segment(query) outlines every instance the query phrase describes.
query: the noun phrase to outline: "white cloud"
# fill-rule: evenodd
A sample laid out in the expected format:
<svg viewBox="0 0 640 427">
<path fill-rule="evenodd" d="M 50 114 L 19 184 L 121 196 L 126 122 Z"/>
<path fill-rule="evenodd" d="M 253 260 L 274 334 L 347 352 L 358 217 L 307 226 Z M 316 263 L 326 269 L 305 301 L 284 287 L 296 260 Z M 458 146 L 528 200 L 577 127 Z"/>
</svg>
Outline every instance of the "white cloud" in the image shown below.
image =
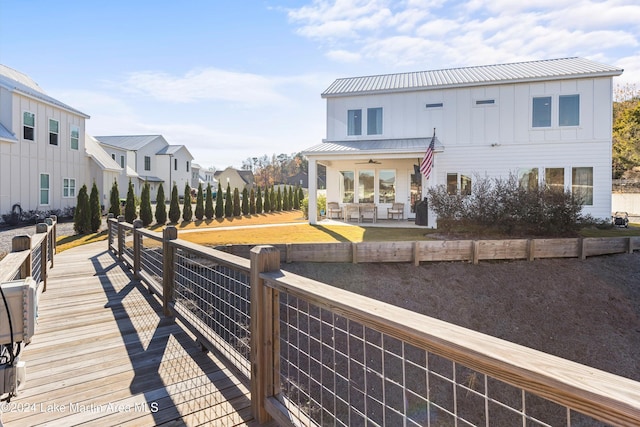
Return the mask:
<svg viewBox="0 0 640 427">
<path fill-rule="evenodd" d="M 333 50 L 326 53 L 326 57 L 337 62 L 350 63 L 358 62 L 361 58 L 361 54 L 357 52 L 352 52 L 345 50 Z"/>
<path fill-rule="evenodd" d="M 122 84 L 114 85 L 129 93 L 144 95 L 160 100 L 182 103 L 193 102 L 205 100 L 216 100 L 232 102 L 248 106 L 258 106 L 267 104 L 284 103 L 288 100 L 277 90 L 280 80 L 256 74 L 235 72 L 212 68 L 207 68 L 190 71 L 183 76 L 175 76 L 167 73 L 154 71 L 143 71 L 130 73 Z"/>
</svg>

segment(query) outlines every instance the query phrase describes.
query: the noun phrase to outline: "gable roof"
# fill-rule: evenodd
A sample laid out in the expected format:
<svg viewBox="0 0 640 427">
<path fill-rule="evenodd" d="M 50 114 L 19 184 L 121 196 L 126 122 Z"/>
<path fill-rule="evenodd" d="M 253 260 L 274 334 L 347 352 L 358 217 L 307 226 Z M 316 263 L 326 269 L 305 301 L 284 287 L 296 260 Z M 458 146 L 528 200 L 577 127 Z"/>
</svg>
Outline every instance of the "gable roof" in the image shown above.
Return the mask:
<svg viewBox="0 0 640 427">
<path fill-rule="evenodd" d="M 386 139 L 375 140 L 337 141 L 323 142 L 302 151 L 302 155 L 334 155 L 338 156 L 349 155 L 361 155 L 384 154 L 395 153 L 412 155 L 418 153 L 423 156 L 431 140 L 431 136 L 424 138 Z M 442 151 L 444 148 L 437 136 L 434 141 L 435 151 Z"/>
<path fill-rule="evenodd" d="M 0 86 L 4 87 L 9 91 L 18 93 L 41 101 L 81 116 L 88 119 L 88 115 L 76 109 L 69 106 L 46 94 L 42 88 L 33 80 L 25 74 L 4 65 L 0 64 Z"/>
<path fill-rule="evenodd" d="M 163 140 L 166 145 L 169 145 L 162 135 L 122 135 L 120 136 L 97 136 L 95 137 L 100 143 L 127 150 L 136 151 L 159 138 Z"/>
<path fill-rule="evenodd" d="M 85 133 L 85 150 L 88 156 L 94 160 L 102 170 L 106 170 L 120 172 L 122 169 L 118 163 L 114 160 L 112 158 L 100 145 L 98 141 L 93 137 Z"/>
<path fill-rule="evenodd" d="M 398 92 L 435 89 L 452 87 L 490 85 L 507 83 L 570 79 L 585 77 L 611 77 L 621 75 L 623 70 L 616 67 L 606 65 L 582 58 L 573 57 L 567 58 L 482 66 L 402 73 L 337 79 L 321 94 L 323 98 L 358 95 L 373 93 Z"/>
<path fill-rule="evenodd" d="M 214 172 L 214 178 L 218 181 L 219 176 L 227 172 L 236 172 L 245 183 L 250 184 L 254 183 L 255 178 L 252 171 L 248 170 L 240 169 L 236 169 L 232 167 L 228 167 L 224 170 L 220 171 L 219 170 Z"/>
</svg>

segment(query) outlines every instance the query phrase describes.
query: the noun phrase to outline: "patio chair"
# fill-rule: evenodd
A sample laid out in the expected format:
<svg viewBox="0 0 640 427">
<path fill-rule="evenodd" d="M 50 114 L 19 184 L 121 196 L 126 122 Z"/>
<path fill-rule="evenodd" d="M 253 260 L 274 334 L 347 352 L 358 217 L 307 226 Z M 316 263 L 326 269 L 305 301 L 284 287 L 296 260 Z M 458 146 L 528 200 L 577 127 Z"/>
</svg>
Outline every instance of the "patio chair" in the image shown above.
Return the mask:
<svg viewBox="0 0 640 427">
<path fill-rule="evenodd" d="M 337 219 L 341 219 L 342 217 L 342 210 L 340 207 L 338 202 L 328 202 L 327 205 L 327 218 L 331 219 L 335 218 Z"/>
<path fill-rule="evenodd" d="M 377 207 L 372 203 L 364 203 L 360 205 L 360 216 L 361 220 L 370 219 L 371 219 L 373 223 L 375 223 L 377 219 Z"/>
<path fill-rule="evenodd" d="M 398 217 L 398 219 L 404 219 L 404 203 L 393 203 L 392 207 L 388 208 L 387 209 L 387 219 L 395 219 L 395 217 Z"/>
<path fill-rule="evenodd" d="M 360 209 L 357 203 L 349 203 L 345 205 L 344 210 L 344 219 L 345 221 L 349 221 L 353 219 L 354 218 L 356 218 L 359 223 L 360 221 Z"/>
</svg>

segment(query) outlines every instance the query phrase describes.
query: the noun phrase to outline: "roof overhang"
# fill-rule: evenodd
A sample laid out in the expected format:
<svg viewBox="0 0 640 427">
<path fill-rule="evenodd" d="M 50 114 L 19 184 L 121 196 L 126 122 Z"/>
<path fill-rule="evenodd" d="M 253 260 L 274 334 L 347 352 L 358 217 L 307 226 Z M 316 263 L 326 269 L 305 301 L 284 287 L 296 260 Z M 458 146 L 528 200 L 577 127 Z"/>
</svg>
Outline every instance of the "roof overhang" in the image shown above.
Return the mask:
<svg viewBox="0 0 640 427">
<path fill-rule="evenodd" d="M 19 141 L 18 140 L 13 132 L 9 131 L 5 126 L 0 123 L 0 141 L 4 141 L 9 142 L 16 143 Z"/>
<path fill-rule="evenodd" d="M 324 159 L 331 160 L 391 159 L 414 159 L 423 157 L 432 138 L 428 137 L 426 138 L 390 139 L 368 140 L 326 141 L 302 151 L 303 155 L 320 161 Z M 436 136 L 434 143 L 434 152 L 440 152 L 444 151 L 444 147 Z"/>
<path fill-rule="evenodd" d="M 164 180 L 156 176 L 139 176 L 138 178 L 143 181 L 148 182 L 164 182 Z"/>
</svg>

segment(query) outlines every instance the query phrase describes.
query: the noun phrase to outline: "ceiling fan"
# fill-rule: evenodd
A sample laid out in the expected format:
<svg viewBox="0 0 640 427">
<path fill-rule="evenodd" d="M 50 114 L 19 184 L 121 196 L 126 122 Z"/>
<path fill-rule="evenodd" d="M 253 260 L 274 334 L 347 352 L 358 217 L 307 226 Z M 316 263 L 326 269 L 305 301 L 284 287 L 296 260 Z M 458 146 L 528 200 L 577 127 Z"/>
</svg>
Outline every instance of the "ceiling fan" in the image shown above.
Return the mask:
<svg viewBox="0 0 640 427">
<path fill-rule="evenodd" d="M 370 159 L 369 160 L 365 162 L 360 162 L 355 164 L 381 164 L 381 162 L 376 160 Z"/>
</svg>

